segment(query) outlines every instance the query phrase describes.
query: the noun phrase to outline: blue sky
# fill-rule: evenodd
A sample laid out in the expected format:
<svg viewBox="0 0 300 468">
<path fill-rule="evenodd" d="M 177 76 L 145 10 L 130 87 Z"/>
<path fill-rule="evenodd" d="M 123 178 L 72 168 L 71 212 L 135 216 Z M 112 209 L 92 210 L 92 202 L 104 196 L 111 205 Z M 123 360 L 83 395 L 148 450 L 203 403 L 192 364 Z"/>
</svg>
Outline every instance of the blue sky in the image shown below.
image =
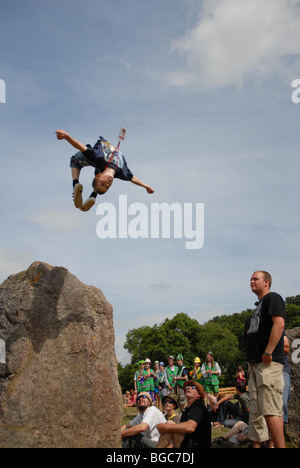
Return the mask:
<svg viewBox="0 0 300 468">
<path fill-rule="evenodd" d="M 203 323 L 216 315 L 235 313 L 253 306 L 255 299 L 249 288 L 249 278 L 255 269 L 266 269 L 273 275 L 274 289 L 284 297 L 299 294 L 299 135 L 300 105 L 292 102 L 292 81 L 300 77 L 299 35 L 300 2 L 292 0 L 206 0 L 108 0 L 0 0 L 0 78 L 6 83 L 6 103 L 0 104 L 0 158 L 1 190 L 0 280 L 27 267 L 36 259 L 67 268 L 82 281 L 100 288 L 114 307 L 117 358 L 125 365 L 129 358 L 122 346 L 129 329 L 161 322 L 181 311 Z M 99 239 L 96 234 L 98 219 L 96 208 L 85 214 L 72 206 L 69 158 L 74 152 L 67 142 L 57 142 L 54 132 L 61 127 L 82 142 L 94 144 L 100 134 L 115 143 L 121 126 L 127 127 L 127 136 L 121 148 L 133 173 L 156 189 L 152 196 L 132 184 L 116 180 L 111 189 L 97 204 L 104 201 L 118 207 L 119 195 L 127 195 L 129 204 L 139 202 L 148 207 L 153 203 L 205 203 L 205 243 L 200 250 L 185 250 L 183 239 Z M 89 196 L 93 170 L 86 168 L 81 177 L 85 194 Z"/>
</svg>

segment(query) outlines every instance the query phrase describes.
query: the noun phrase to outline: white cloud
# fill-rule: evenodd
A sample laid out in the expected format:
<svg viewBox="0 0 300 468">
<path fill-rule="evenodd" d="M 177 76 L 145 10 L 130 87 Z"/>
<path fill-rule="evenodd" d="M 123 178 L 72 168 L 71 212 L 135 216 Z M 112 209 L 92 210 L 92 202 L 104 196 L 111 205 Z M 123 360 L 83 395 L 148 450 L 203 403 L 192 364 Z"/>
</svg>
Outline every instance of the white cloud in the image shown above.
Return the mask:
<svg viewBox="0 0 300 468">
<path fill-rule="evenodd" d="M 203 5 L 197 26 L 187 32 L 185 36 L 173 42 L 172 51 L 179 52 L 186 64 L 185 69 L 174 70 L 167 74 L 168 83 L 175 86 L 196 85 L 194 86 L 221 87 L 231 85 L 242 85 L 248 80 L 255 80 L 267 77 L 280 71 L 284 62 L 299 55 L 299 40 L 300 2 L 296 0 L 206 0 Z"/>
<path fill-rule="evenodd" d="M 48 208 L 44 208 L 30 215 L 30 219 L 37 224 L 43 227 L 52 229 L 61 233 L 65 233 L 70 232 L 75 229 L 83 226 L 83 222 L 78 215 L 77 211 L 70 209 Z"/>
</svg>

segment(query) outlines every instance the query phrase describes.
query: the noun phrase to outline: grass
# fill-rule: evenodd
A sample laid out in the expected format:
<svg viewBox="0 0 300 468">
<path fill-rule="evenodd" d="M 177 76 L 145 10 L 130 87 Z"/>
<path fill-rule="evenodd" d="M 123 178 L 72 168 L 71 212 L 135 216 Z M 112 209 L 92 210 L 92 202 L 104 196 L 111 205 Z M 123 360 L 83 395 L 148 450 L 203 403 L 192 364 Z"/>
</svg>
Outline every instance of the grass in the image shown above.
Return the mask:
<svg viewBox="0 0 300 468">
<path fill-rule="evenodd" d="M 130 421 L 136 417 L 137 413 L 137 408 L 135 407 L 124 407 L 123 413 L 122 424 L 123 425 L 129 424 Z"/>
</svg>

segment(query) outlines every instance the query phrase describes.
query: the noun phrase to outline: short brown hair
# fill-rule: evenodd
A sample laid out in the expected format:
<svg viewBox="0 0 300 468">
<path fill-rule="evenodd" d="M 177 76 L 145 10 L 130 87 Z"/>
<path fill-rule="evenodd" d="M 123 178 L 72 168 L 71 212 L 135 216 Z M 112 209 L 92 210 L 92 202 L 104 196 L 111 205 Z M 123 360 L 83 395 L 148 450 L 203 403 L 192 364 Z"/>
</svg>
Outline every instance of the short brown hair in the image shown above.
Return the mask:
<svg viewBox="0 0 300 468">
<path fill-rule="evenodd" d="M 263 273 L 264 279 L 264 280 L 269 282 L 269 288 L 271 288 L 272 283 L 272 279 L 271 275 L 267 272 L 265 271 L 261 271 L 262 275 Z"/>
</svg>

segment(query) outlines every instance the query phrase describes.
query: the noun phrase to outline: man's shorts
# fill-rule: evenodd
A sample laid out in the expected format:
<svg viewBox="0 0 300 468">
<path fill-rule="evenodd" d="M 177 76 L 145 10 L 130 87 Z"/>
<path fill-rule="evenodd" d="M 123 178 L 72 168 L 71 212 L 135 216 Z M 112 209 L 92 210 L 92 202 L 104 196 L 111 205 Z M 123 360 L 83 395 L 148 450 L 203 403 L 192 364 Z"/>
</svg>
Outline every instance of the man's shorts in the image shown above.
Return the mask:
<svg viewBox="0 0 300 468">
<path fill-rule="evenodd" d="M 76 168 L 80 170 L 84 167 L 88 166 L 92 166 L 91 165 L 89 161 L 86 157 L 83 152 L 79 151 L 78 153 L 74 154 L 71 158 L 70 163 L 70 167 L 72 168 Z"/>
<path fill-rule="evenodd" d="M 283 389 L 284 385 L 283 376 L 283 365 L 273 362 L 271 364 L 267 364 L 260 362 L 262 363 L 248 364 L 249 372 L 249 387 L 250 405 L 249 438 L 256 442 L 262 442 L 269 439 L 268 429 L 265 420 L 265 416 L 273 416 L 282 417 L 283 413 Z"/>
</svg>

